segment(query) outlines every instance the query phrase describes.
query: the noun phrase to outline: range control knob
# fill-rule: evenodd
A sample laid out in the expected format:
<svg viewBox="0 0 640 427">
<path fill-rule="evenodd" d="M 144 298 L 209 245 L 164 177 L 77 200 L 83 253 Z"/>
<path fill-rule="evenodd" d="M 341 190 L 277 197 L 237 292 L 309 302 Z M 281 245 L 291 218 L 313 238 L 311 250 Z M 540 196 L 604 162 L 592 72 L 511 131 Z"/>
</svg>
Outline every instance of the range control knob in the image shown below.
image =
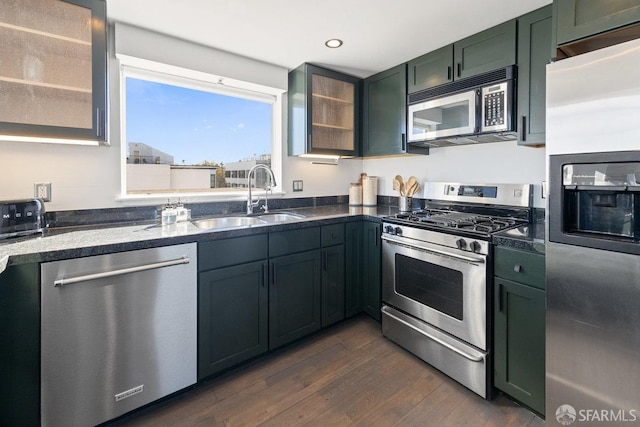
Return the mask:
<svg viewBox="0 0 640 427">
<path fill-rule="evenodd" d="M 457 240 L 456 241 L 456 245 L 458 249 L 464 250 L 467 246 L 467 244 L 465 240 L 461 238 Z"/>
<path fill-rule="evenodd" d="M 395 227 L 395 232 L 394 234 L 398 235 L 402 235 L 402 231 L 401 227 Z"/>
<path fill-rule="evenodd" d="M 475 241 L 474 241 L 470 243 L 470 248 L 472 252 L 476 253 L 480 251 L 481 249 L 481 245 L 479 242 Z"/>
<path fill-rule="evenodd" d="M 394 231 L 395 231 L 393 226 L 389 225 L 386 225 L 384 229 L 385 232 L 391 234 L 395 234 Z"/>
</svg>

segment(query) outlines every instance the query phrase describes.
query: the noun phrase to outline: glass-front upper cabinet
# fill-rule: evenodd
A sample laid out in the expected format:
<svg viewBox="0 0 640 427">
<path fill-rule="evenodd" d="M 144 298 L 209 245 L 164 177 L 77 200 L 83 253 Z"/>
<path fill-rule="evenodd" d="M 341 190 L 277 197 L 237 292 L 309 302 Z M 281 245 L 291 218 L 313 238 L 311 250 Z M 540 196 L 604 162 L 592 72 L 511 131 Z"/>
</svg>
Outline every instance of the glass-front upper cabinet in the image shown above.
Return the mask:
<svg viewBox="0 0 640 427">
<path fill-rule="evenodd" d="M 0 11 L 0 97 L 0 135 L 106 141 L 106 4 L 104 0 L 2 0 Z"/>
<path fill-rule="evenodd" d="M 289 91 L 288 95 L 289 121 L 288 135 L 289 155 L 314 154 L 350 156 L 358 156 L 358 118 L 360 79 L 334 71 L 308 64 L 304 64 L 289 73 Z"/>
</svg>

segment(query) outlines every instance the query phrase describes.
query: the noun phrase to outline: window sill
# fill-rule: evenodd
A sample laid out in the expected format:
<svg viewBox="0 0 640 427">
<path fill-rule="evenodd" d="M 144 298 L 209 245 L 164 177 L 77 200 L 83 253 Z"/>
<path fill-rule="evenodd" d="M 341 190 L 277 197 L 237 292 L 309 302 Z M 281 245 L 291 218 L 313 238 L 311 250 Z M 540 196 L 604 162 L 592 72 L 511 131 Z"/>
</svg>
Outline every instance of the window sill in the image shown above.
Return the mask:
<svg viewBox="0 0 640 427">
<path fill-rule="evenodd" d="M 212 202 L 246 201 L 248 197 L 248 193 L 244 191 L 242 192 L 208 193 L 203 194 L 198 192 L 190 193 L 143 194 L 129 194 L 120 196 L 115 199 L 115 202 L 123 206 L 165 205 L 167 202 L 174 203 L 179 201 L 185 204 L 191 203 Z M 280 191 L 269 193 L 268 199 L 282 199 L 287 193 Z M 264 191 L 260 189 L 252 190 L 253 199 L 259 197 L 264 199 Z"/>
</svg>

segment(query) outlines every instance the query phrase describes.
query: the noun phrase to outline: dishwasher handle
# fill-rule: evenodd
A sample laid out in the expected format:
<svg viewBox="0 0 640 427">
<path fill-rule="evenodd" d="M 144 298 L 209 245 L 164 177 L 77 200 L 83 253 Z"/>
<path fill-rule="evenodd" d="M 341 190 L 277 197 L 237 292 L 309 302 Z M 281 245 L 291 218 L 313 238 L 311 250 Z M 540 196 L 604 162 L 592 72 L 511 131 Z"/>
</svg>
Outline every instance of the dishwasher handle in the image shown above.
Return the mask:
<svg viewBox="0 0 640 427">
<path fill-rule="evenodd" d="M 137 266 L 109 271 L 66 278 L 62 278 L 54 281 L 54 287 L 61 287 L 67 285 L 88 281 L 116 276 L 166 267 L 190 263 L 190 259 L 187 257 L 181 257 L 181 258 Z"/>
</svg>

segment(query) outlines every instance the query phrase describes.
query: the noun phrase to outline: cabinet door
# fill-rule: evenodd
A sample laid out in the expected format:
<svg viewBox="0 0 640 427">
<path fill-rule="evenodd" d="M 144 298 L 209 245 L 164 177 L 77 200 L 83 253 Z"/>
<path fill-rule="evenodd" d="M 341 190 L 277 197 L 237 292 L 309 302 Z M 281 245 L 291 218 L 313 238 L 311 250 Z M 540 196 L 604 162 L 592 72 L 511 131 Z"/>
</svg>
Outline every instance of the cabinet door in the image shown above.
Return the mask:
<svg viewBox="0 0 640 427">
<path fill-rule="evenodd" d="M 381 316 L 381 242 L 380 238 L 381 234 L 381 224 L 369 221 L 364 221 L 363 259 L 363 311 L 380 322 Z"/>
<path fill-rule="evenodd" d="M 39 264 L 25 264 L 8 267 L 0 276 L 0 355 L 0 426 L 40 426 L 40 307 L 39 282 Z"/>
<path fill-rule="evenodd" d="M 308 64 L 304 64 L 289 73 L 288 108 L 288 141 L 289 155 L 312 154 L 325 154 L 355 156 L 359 154 L 359 115 L 360 79 L 356 77 Z"/>
<path fill-rule="evenodd" d="M 324 327 L 344 319 L 345 315 L 345 245 L 342 244 L 322 249 L 322 320 L 321 325 Z"/>
<path fill-rule="evenodd" d="M 412 93 L 453 81 L 454 70 L 453 69 L 453 58 L 454 46 L 451 44 L 430 52 L 408 62 L 408 93 Z"/>
<path fill-rule="evenodd" d="M 546 87 L 546 65 L 549 61 L 549 55 L 551 43 L 552 25 L 551 6 L 547 6 L 518 18 L 518 114 L 520 119 L 518 123 L 520 145 L 540 145 L 545 143 Z"/>
<path fill-rule="evenodd" d="M 2 98 L 0 105 L 0 133 L 8 135 L 94 140 L 105 140 L 106 87 L 106 5 L 104 0 L 78 0 L 25 2 L 21 0 L 4 0 L 0 17 L 0 56 L 7 60 L 0 63 L 0 91 Z"/>
<path fill-rule="evenodd" d="M 309 334 L 319 329 L 321 325 L 321 250 L 313 250 L 306 252 L 283 256 L 271 260 L 270 268 L 271 280 L 269 303 L 269 348 L 275 348 Z"/>
<path fill-rule="evenodd" d="M 261 261 L 199 273 L 199 301 L 198 326 L 199 332 L 198 347 L 199 357 L 198 378 L 200 379 L 230 367 L 265 352 L 268 348 L 268 314 L 267 261 Z"/>
<path fill-rule="evenodd" d="M 466 38 L 458 42 L 454 43 L 454 79 L 464 78 L 505 67 L 516 63 L 516 20 L 514 19 Z"/>
<path fill-rule="evenodd" d="M 539 289 L 495 277 L 495 356 L 495 386 L 530 407 L 540 414 L 544 414 L 545 390 L 545 292 Z"/>
<path fill-rule="evenodd" d="M 345 256 L 346 260 L 345 273 L 345 316 L 350 317 L 362 312 L 362 307 L 363 291 L 362 287 L 363 259 L 363 222 L 359 221 L 357 222 L 350 222 L 346 224 L 346 243 L 345 248 L 346 252 Z"/>
<path fill-rule="evenodd" d="M 557 45 L 584 38 L 614 29 L 640 21 L 640 1 L 634 0 L 598 1 L 586 0 L 555 0 L 557 11 Z"/>
<path fill-rule="evenodd" d="M 362 153 L 363 157 L 370 156 L 396 154 L 406 152 L 406 63 L 368 78 L 363 83 L 364 100 L 363 109 L 363 142 Z"/>
</svg>

